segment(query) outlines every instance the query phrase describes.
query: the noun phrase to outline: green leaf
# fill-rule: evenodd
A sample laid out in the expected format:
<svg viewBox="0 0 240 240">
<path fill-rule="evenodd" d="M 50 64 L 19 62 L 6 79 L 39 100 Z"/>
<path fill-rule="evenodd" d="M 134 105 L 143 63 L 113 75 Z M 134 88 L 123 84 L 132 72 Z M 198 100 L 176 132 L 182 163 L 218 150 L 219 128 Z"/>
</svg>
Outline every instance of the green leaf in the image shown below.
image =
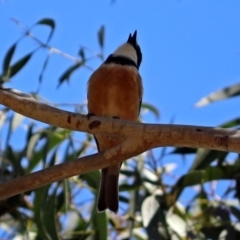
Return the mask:
<svg viewBox="0 0 240 240">
<path fill-rule="evenodd" d="M 59 79 L 59 82 L 58 87 L 65 81 L 69 80 L 69 79 L 73 72 L 79 68 L 81 66 L 82 66 L 83 63 L 81 62 L 79 62 L 77 63 L 69 68 L 69 69 L 66 70 Z"/>
<path fill-rule="evenodd" d="M 95 231 L 95 238 L 93 239 L 104 240 L 108 239 L 108 224 L 106 212 L 97 213 L 95 209 L 93 212 L 93 216 L 92 220 L 94 227 L 93 227 Z"/>
<path fill-rule="evenodd" d="M 39 77 L 39 83 L 41 83 L 43 78 L 43 75 L 45 71 L 50 58 L 50 54 L 49 56 L 48 54 L 45 60 L 41 71 Z"/>
<path fill-rule="evenodd" d="M 132 185 L 128 184 L 121 184 L 119 187 L 119 192 L 124 191 L 131 191 L 139 189 L 140 186 L 135 184 L 130 184 Z"/>
<path fill-rule="evenodd" d="M 56 196 L 57 190 L 57 186 L 53 194 L 49 196 L 48 195 L 47 201 L 44 207 L 43 213 L 43 217 L 42 222 L 43 223 L 47 233 L 48 233 L 52 240 L 58 240 L 59 238 L 57 233 L 56 224 L 56 219 L 55 221 L 56 215 L 56 200 L 57 194 Z"/>
<path fill-rule="evenodd" d="M 207 211 L 209 206 L 209 202 L 208 198 L 207 193 L 206 193 L 204 188 L 202 184 L 201 187 L 201 192 L 200 190 L 199 194 L 196 195 L 197 200 L 198 198 L 199 206 L 202 212 L 206 212 Z"/>
<path fill-rule="evenodd" d="M 157 119 L 158 118 L 160 117 L 160 113 L 158 109 L 154 106 L 150 104 L 146 103 L 142 103 L 141 109 L 142 108 L 143 110 L 147 110 L 153 113 Z"/>
<path fill-rule="evenodd" d="M 55 21 L 53 19 L 47 18 L 45 18 L 41 20 L 36 23 L 37 26 L 37 24 L 40 25 L 46 25 L 50 27 L 51 29 L 51 31 L 48 38 L 47 43 L 49 42 L 54 32 L 55 28 Z"/>
<path fill-rule="evenodd" d="M 7 82 L 5 81 L 7 81 L 22 69 L 30 59 L 33 53 L 32 51 L 31 53 L 30 53 L 26 55 L 22 58 L 19 60 L 14 64 L 8 68 L 8 71 L 3 73 L 4 74 L 0 76 L 1 81 Z"/>
<path fill-rule="evenodd" d="M 64 158 L 66 162 L 67 161 L 75 159 L 88 149 L 89 145 L 84 140 L 84 142 L 81 146 L 79 150 L 76 150 L 74 145 L 73 143 L 72 136 L 69 136 L 69 141 L 66 147 L 66 148 L 65 152 L 63 156 L 63 160 Z"/>
<path fill-rule="evenodd" d="M 29 149 L 28 153 L 29 159 L 29 164 L 28 171 L 31 172 L 41 160 L 45 159 L 48 153 L 49 152 L 55 147 L 67 139 L 71 131 L 69 130 L 62 129 L 51 127 L 49 128 L 44 129 L 40 132 L 36 133 L 30 141 L 33 141 L 31 148 L 33 151 L 33 146 L 36 146 L 37 140 L 43 139 L 46 141 L 44 145 L 38 150 L 35 152 L 31 153 Z M 38 136 L 39 133 L 40 136 Z M 35 137 L 36 134 L 37 136 Z"/>
<path fill-rule="evenodd" d="M 212 167 L 212 166 L 204 168 L 204 170 L 191 171 L 180 178 L 177 182 L 172 189 L 171 194 L 173 197 L 174 195 L 174 201 L 169 204 L 173 204 L 177 199 L 180 194 L 185 187 L 187 187 L 205 183 L 208 182 L 216 180 L 229 180 L 236 179 L 240 170 L 240 167 L 237 162 L 236 165 L 218 166 L 216 166 Z"/>
<path fill-rule="evenodd" d="M 11 62 L 11 60 L 16 48 L 16 44 L 14 44 L 14 45 L 10 47 L 10 48 L 5 56 L 3 64 L 3 70 L 2 68 L 3 73 L 7 73 Z"/>
<path fill-rule="evenodd" d="M 103 26 L 101 26 L 98 32 L 98 41 L 101 48 L 105 47 L 104 46 L 105 31 L 105 27 Z"/>
<path fill-rule="evenodd" d="M 100 171 L 98 170 L 84 174 L 80 175 L 80 178 L 88 183 L 89 186 L 94 189 L 98 189 L 100 181 Z"/>
<path fill-rule="evenodd" d="M 233 85 L 222 89 L 212 93 L 204 97 L 198 101 L 195 105 L 196 107 L 200 107 L 205 106 L 213 102 L 229 98 L 233 97 L 238 96 L 240 95 L 240 83 L 238 83 Z"/>
<path fill-rule="evenodd" d="M 86 60 L 85 52 L 83 48 L 81 47 L 78 53 L 82 60 L 82 62 L 85 62 Z"/>
<path fill-rule="evenodd" d="M 178 185 L 184 187 L 196 185 L 201 184 L 204 182 L 204 177 L 206 173 L 206 171 L 204 170 L 201 170 L 197 171 L 192 171 L 189 173 L 180 178 L 177 184 Z"/>
<path fill-rule="evenodd" d="M 45 226 L 43 222 L 42 215 L 43 217 L 43 207 L 45 202 L 46 202 L 48 191 L 50 185 L 48 185 L 48 186 L 40 188 L 34 191 L 35 193 L 35 197 L 33 202 L 34 218 L 35 222 L 37 226 L 38 234 L 43 239 L 49 240 L 51 239 L 47 232 L 46 231 Z"/>
<path fill-rule="evenodd" d="M 220 126 L 220 127 L 225 128 L 231 128 L 240 126 L 240 118 L 236 118 L 236 119 L 231 120 L 221 125 Z"/>
<path fill-rule="evenodd" d="M 61 181 L 64 183 L 64 189 L 59 193 L 58 193 L 56 201 L 56 208 L 55 212 L 60 212 L 58 211 L 66 212 L 66 209 L 69 207 L 67 206 L 71 206 L 70 199 L 72 197 L 68 196 L 70 195 L 70 186 L 66 186 L 67 184 L 65 183 L 69 180 L 65 180 Z"/>
<path fill-rule="evenodd" d="M 54 166 L 58 158 L 57 152 L 58 154 L 58 149 L 55 149 L 52 154 L 52 155 L 49 160 L 48 167 Z M 49 153 L 48 155 L 50 155 Z"/>
<path fill-rule="evenodd" d="M 88 229 L 89 223 L 91 223 L 91 219 L 89 222 L 85 221 L 85 220 L 79 212 L 78 213 L 79 216 L 77 222 L 76 221 L 76 226 L 74 230 L 74 231 L 76 234 L 76 238 L 78 237 L 77 233 L 79 232 L 79 239 L 87 239 L 87 238 L 90 234 L 90 232 L 86 230 Z"/>
<path fill-rule="evenodd" d="M 214 150 L 198 149 L 196 156 L 191 168 L 190 167 L 190 171 L 194 170 L 203 169 L 211 164 L 214 160 L 222 161 L 225 159 L 228 154 L 228 152 L 226 152 Z"/>
</svg>

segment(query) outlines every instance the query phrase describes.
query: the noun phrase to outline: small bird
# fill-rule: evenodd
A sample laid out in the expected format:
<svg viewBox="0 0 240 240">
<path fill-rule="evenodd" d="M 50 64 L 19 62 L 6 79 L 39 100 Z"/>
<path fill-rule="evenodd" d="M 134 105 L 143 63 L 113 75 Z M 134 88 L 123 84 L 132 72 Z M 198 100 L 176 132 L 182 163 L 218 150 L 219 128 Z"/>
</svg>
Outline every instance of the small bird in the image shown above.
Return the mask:
<svg viewBox="0 0 240 240">
<path fill-rule="evenodd" d="M 133 121 L 137 121 L 141 105 L 142 99 L 143 89 L 141 77 L 138 71 L 142 60 L 142 55 L 141 50 L 137 42 L 137 31 L 129 35 L 127 42 L 118 47 L 112 54 L 108 56 L 104 63 L 92 74 L 88 82 L 88 88 L 87 92 L 88 100 L 88 116 L 92 115 L 116 118 Z M 97 210 L 101 212 L 108 209 L 117 214 L 119 204 L 118 189 L 118 182 L 121 163 L 102 169 L 101 174 L 101 182 L 98 197 Z M 117 145 L 123 141 L 123 139 L 119 137 L 96 134 L 95 139 L 99 152 L 104 151 Z"/>
</svg>

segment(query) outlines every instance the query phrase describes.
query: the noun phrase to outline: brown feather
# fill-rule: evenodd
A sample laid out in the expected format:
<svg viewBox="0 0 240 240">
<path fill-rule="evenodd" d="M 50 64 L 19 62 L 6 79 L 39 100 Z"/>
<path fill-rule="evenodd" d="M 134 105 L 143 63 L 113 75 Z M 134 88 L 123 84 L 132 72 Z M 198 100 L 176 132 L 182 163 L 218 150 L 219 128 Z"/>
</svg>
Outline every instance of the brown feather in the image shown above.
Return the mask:
<svg viewBox="0 0 240 240">
<path fill-rule="evenodd" d="M 143 91 L 141 78 L 136 68 L 131 66 L 124 66 L 116 64 L 104 64 L 92 74 L 88 83 L 88 109 L 89 113 L 99 116 L 112 117 L 118 117 L 121 119 L 136 121 L 138 119 L 140 104 L 141 106 L 142 93 Z M 103 211 L 107 208 L 116 213 L 118 210 L 118 181 L 121 164 L 117 164 L 104 169 L 102 169 L 102 176 L 98 198 L 98 211 Z M 124 140 L 118 137 L 98 135 L 95 136 L 99 151 L 104 151 L 117 145 Z"/>
</svg>

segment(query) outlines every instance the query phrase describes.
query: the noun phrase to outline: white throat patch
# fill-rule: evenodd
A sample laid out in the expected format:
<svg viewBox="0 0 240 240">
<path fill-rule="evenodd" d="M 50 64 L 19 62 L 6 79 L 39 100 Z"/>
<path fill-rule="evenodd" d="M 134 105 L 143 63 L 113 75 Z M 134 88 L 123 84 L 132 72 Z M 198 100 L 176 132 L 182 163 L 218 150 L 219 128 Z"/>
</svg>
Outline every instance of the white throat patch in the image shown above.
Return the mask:
<svg viewBox="0 0 240 240">
<path fill-rule="evenodd" d="M 122 45 L 116 49 L 113 53 L 114 56 L 121 56 L 125 57 L 134 61 L 137 66 L 137 55 L 135 50 L 131 44 L 127 43 L 126 43 Z"/>
</svg>

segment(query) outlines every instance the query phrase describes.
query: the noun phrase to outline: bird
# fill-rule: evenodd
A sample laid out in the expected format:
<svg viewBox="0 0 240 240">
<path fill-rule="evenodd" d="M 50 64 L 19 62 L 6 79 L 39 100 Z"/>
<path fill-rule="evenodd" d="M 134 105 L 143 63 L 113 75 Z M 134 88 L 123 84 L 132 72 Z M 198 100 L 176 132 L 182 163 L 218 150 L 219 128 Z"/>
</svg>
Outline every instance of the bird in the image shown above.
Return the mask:
<svg viewBox="0 0 240 240">
<path fill-rule="evenodd" d="M 142 54 L 141 49 L 137 42 L 137 30 L 132 34 L 130 33 L 126 42 L 118 47 L 113 53 L 108 56 L 98 69 L 93 72 L 89 79 L 87 89 L 87 97 L 88 101 L 87 106 L 89 115 L 108 117 L 133 121 L 137 121 L 138 119 L 141 106 L 143 93 L 142 79 L 139 73 L 139 68 L 142 61 Z M 122 162 L 102 169 L 101 172 L 101 180 L 98 194 L 97 209 L 98 212 L 102 212 L 108 209 L 117 214 L 119 205 L 118 186 L 119 174 Z M 94 137 L 99 153 L 118 145 L 125 140 L 120 137 L 97 134 Z"/>
</svg>

